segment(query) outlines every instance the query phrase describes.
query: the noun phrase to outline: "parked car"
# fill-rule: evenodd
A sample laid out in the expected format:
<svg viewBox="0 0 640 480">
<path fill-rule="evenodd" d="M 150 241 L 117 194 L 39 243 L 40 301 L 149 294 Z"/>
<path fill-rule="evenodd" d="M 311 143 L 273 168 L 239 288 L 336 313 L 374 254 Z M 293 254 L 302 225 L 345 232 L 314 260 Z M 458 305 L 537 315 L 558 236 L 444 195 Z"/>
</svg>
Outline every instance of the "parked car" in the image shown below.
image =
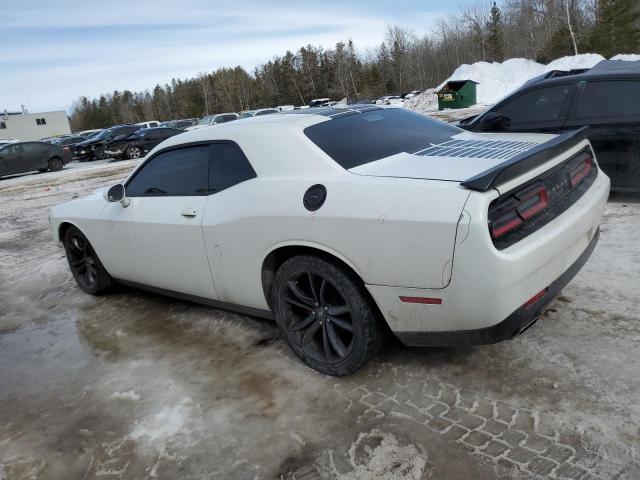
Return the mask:
<svg viewBox="0 0 640 480">
<path fill-rule="evenodd" d="M 310 100 L 309 107 L 312 108 L 324 106 L 325 106 L 332 100 L 329 98 L 321 98 L 317 99 Z"/>
<path fill-rule="evenodd" d="M 257 116 L 267 115 L 275 113 L 282 113 L 276 108 L 266 108 L 262 109 L 259 109 L 247 111 L 241 113 L 238 118 L 240 119 L 249 118 Z"/>
<path fill-rule="evenodd" d="M 173 128 L 185 129 L 192 126 L 196 125 L 198 123 L 198 119 L 183 119 L 179 120 L 172 120 L 165 122 L 163 122 L 159 125 L 161 126 Z"/>
<path fill-rule="evenodd" d="M 71 135 L 73 136 L 58 137 L 53 139 L 48 142 L 56 145 L 61 146 L 75 147 L 77 144 L 87 140 L 87 138 L 79 136 Z"/>
<path fill-rule="evenodd" d="M 68 147 L 62 147 L 48 143 L 35 141 L 33 142 L 20 142 L 0 145 L 0 176 L 3 176 L 34 171 L 57 171 L 62 170 L 65 164 L 71 161 L 71 155 Z"/>
<path fill-rule="evenodd" d="M 224 123 L 238 119 L 238 114 L 234 112 L 229 112 L 227 113 L 222 113 L 213 115 L 209 115 L 204 117 L 200 119 L 196 125 L 185 128 L 186 131 L 197 129 L 219 124 Z"/>
<path fill-rule="evenodd" d="M 6 145 L 6 144 L 19 142 L 19 140 L 17 139 L 0 139 L 0 145 Z"/>
<path fill-rule="evenodd" d="M 108 143 L 116 139 L 121 139 L 141 129 L 136 125 L 117 125 L 105 130 L 93 137 L 85 141 L 80 143 L 75 146 L 75 158 L 81 161 L 90 161 L 107 158 L 104 153 L 105 147 Z"/>
<path fill-rule="evenodd" d="M 388 96 L 384 97 L 380 102 L 376 101 L 376 104 L 383 105 L 402 105 L 404 104 L 404 100 L 402 96 L 398 95 L 394 95 L 392 96 Z"/>
<path fill-rule="evenodd" d="M 311 367 L 332 376 L 354 372 L 373 355 L 390 331 L 408 345 L 464 345 L 490 343 L 512 338 L 534 324 L 541 312 L 581 268 L 596 245 L 601 214 L 609 193 L 609 179 L 599 169 L 583 130 L 562 135 L 518 134 L 473 134 L 413 111 L 372 106 L 357 109 L 316 108 L 221 125 L 172 137 L 151 151 L 125 182 L 55 207 L 50 212 L 51 235 L 63 244 L 72 273 L 82 291 L 100 295 L 117 281 L 223 308 L 275 319 L 290 348 Z"/>
<path fill-rule="evenodd" d="M 81 136 L 89 138 L 98 134 L 104 130 L 105 129 L 88 129 L 90 130 L 79 131 L 81 132 L 76 132 L 75 135 Z"/>
<path fill-rule="evenodd" d="M 144 122 L 140 122 L 135 124 L 141 128 L 154 128 L 160 126 L 160 122 L 156 121 L 148 121 Z"/>
<path fill-rule="evenodd" d="M 156 128 L 147 128 L 139 130 L 123 138 L 114 139 L 105 146 L 105 155 L 117 159 L 136 159 L 144 156 L 156 146 L 168 138 L 183 133 L 183 130 L 166 127 L 158 127 Z"/>
<path fill-rule="evenodd" d="M 588 137 L 594 147 L 600 166 L 611 179 L 612 190 L 625 191 L 640 191 L 640 61 L 603 61 L 587 71 L 567 72 L 562 75 L 557 72 L 551 72 L 530 81 L 479 116 L 466 119 L 458 123 L 461 128 L 477 132 L 530 132 L 557 133 L 569 132 L 587 126 L 589 130 Z"/>
<path fill-rule="evenodd" d="M 404 98 L 405 101 L 410 100 L 414 98 L 422 93 L 422 91 L 416 90 L 413 91 L 405 95 Z"/>
</svg>

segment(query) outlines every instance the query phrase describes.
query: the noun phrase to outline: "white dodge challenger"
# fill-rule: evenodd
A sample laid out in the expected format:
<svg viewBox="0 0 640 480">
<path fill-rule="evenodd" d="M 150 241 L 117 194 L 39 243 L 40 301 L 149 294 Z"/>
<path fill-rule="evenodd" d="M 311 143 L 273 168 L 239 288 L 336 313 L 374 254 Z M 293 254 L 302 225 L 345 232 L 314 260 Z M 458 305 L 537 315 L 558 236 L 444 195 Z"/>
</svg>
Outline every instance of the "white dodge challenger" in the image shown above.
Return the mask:
<svg viewBox="0 0 640 480">
<path fill-rule="evenodd" d="M 158 145 L 123 183 L 52 208 L 50 216 L 53 237 L 63 244 L 70 267 L 81 290 L 100 295 L 118 282 L 253 315 L 274 318 L 289 346 L 308 366 L 330 375 L 347 375 L 366 363 L 391 332 L 407 345 L 448 346 L 492 343 L 515 337 L 534 323 L 541 312 L 587 261 L 597 242 L 601 214 L 609 192 L 609 179 L 599 169 L 583 129 L 562 135 L 526 134 L 475 134 L 404 109 L 368 106 L 356 109 L 319 108 L 241 120 L 178 135 Z"/>
</svg>

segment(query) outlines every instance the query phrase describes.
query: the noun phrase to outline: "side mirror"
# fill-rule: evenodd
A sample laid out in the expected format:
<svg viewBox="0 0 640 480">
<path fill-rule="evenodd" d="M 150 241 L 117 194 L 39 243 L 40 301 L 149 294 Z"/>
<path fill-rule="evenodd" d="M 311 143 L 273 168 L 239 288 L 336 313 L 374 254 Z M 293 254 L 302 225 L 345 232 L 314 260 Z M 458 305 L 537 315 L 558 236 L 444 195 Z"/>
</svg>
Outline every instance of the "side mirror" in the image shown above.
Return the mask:
<svg viewBox="0 0 640 480">
<path fill-rule="evenodd" d="M 116 202 L 120 202 L 124 208 L 129 205 L 129 201 L 126 197 L 125 192 L 125 188 L 123 184 L 115 184 L 108 189 L 105 194 L 105 197 L 107 201 L 112 203 Z"/>
<path fill-rule="evenodd" d="M 481 127 L 482 131 L 494 131 L 503 129 L 508 127 L 510 123 L 510 119 L 504 116 L 498 112 L 489 112 L 485 114 L 481 121 Z"/>
</svg>

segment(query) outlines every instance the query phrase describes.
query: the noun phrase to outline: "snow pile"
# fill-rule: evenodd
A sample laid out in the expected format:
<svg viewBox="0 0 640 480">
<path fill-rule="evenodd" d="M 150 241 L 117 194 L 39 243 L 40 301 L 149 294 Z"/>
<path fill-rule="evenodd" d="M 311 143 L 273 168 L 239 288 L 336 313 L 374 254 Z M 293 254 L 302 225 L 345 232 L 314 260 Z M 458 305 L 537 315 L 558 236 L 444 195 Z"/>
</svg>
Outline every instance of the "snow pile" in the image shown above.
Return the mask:
<svg viewBox="0 0 640 480">
<path fill-rule="evenodd" d="M 640 54 L 618 54 L 611 58 L 611 60 L 636 61 L 640 61 Z"/>
<path fill-rule="evenodd" d="M 492 105 L 519 87 L 530 79 L 552 70 L 567 70 L 583 68 L 590 68 L 605 58 L 598 54 L 582 54 L 580 55 L 563 57 L 553 61 L 546 65 L 541 64 L 532 60 L 521 58 L 513 58 L 501 63 L 478 62 L 473 64 L 464 64 L 458 67 L 449 78 L 435 89 L 429 89 L 417 97 L 408 107 L 420 111 L 433 111 L 438 109 L 436 96 L 433 92 L 442 88 L 447 81 L 456 80 L 472 80 L 478 83 L 477 88 L 477 103 L 481 105 Z"/>
<path fill-rule="evenodd" d="M 438 109 L 438 103 L 434 88 L 426 90 L 422 93 L 405 102 L 405 108 L 421 111 L 432 111 Z"/>
<path fill-rule="evenodd" d="M 349 473 L 341 473 L 336 467 L 331 453 L 330 468 L 323 468 L 317 465 L 319 472 L 323 478 L 330 478 L 338 480 L 365 480 L 374 479 L 397 480 L 419 480 L 423 478 L 427 465 L 427 455 L 419 451 L 414 444 L 401 445 L 393 434 L 374 429 L 369 432 L 360 434 L 358 438 L 349 450 L 349 462 L 352 469 Z"/>
</svg>

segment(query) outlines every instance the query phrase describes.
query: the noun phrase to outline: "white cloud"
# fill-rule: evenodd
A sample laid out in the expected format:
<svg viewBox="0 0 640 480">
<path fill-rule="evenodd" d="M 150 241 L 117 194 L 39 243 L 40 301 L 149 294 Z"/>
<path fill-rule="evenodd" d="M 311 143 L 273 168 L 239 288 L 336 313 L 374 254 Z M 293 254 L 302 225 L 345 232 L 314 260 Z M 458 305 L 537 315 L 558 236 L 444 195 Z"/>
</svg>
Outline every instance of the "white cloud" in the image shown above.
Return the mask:
<svg viewBox="0 0 640 480">
<path fill-rule="evenodd" d="M 119 89 L 141 90 L 177 78 L 183 78 L 224 66 L 240 65 L 249 69 L 273 57 L 307 44 L 331 47 L 338 41 L 352 38 L 360 50 L 377 45 L 382 41 L 387 23 L 396 23 L 398 16 L 382 13 L 361 4 L 290 2 L 263 2 L 246 0 L 230 2 L 156 0 L 151 2 L 114 0 L 107 4 L 73 0 L 58 4 L 46 1 L 3 0 L 9 3 L 2 23 L 8 29 L 7 39 L 0 55 L 0 108 L 18 109 L 21 104 L 31 105 L 35 111 L 70 107 L 72 101 L 81 95 L 93 96 Z M 428 13 L 396 10 L 397 14 L 413 25 L 418 34 L 427 31 Z"/>
</svg>

